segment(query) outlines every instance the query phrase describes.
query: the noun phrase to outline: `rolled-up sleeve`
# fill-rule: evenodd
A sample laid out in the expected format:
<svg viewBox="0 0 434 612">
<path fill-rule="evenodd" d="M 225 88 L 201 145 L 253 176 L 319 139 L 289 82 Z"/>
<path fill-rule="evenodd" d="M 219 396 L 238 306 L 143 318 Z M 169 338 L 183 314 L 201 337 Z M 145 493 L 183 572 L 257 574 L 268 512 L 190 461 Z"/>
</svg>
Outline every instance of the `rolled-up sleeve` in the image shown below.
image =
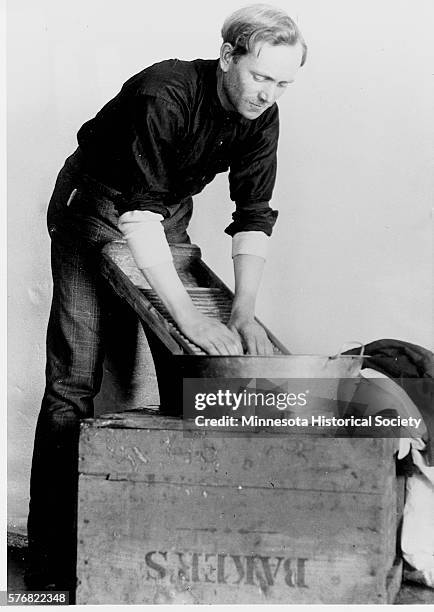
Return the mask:
<svg viewBox="0 0 434 612">
<path fill-rule="evenodd" d="M 270 236 L 278 215 L 277 211 L 272 209 L 268 203 L 271 199 L 276 178 L 277 164 L 277 148 L 279 132 L 279 121 L 277 104 L 270 111 L 266 121 L 257 129 L 238 147 L 230 168 L 229 179 L 231 200 L 235 201 L 236 209 L 232 216 L 233 221 L 224 231 L 232 236 L 241 231 L 261 231 Z"/>
<path fill-rule="evenodd" d="M 131 155 L 134 161 L 134 168 L 132 180 L 129 189 L 123 193 L 123 205 L 120 213 L 133 210 L 146 210 L 161 214 L 166 218 L 170 216 L 170 206 L 174 201 L 176 178 L 176 163 L 178 152 L 177 144 L 180 138 L 181 126 L 181 116 L 180 109 L 173 103 L 163 98 L 137 93 L 130 103 L 129 108 L 133 124 L 132 129 Z"/>
</svg>

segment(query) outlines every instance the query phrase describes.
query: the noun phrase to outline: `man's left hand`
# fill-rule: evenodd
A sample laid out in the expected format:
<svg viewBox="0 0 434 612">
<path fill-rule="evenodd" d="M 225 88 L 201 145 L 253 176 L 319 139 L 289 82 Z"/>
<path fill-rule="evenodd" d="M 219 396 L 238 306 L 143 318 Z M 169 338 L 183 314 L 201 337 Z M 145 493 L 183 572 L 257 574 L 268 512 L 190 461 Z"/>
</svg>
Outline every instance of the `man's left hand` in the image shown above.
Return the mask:
<svg viewBox="0 0 434 612">
<path fill-rule="evenodd" d="M 230 330 L 236 332 L 240 337 L 245 353 L 249 355 L 273 355 L 273 347 L 264 329 L 253 319 L 245 319 L 239 320 L 235 319 L 231 319 L 227 325 Z"/>
</svg>

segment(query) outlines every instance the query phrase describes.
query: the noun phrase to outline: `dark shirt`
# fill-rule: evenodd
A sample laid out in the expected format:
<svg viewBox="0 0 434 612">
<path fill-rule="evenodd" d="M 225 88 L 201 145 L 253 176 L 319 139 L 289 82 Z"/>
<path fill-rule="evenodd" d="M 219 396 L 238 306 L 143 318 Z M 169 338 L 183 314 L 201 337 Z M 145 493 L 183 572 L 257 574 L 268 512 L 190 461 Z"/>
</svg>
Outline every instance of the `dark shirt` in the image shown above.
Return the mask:
<svg viewBox="0 0 434 612">
<path fill-rule="evenodd" d="M 258 230 L 270 235 L 278 213 L 269 207 L 276 176 L 276 153 L 279 128 L 278 109 L 276 103 L 255 120 L 244 119 L 238 112 L 229 112 L 224 109 L 217 94 L 217 60 L 205 60 L 183 61 L 172 59 L 153 65 L 129 79 L 123 86 L 119 94 L 104 106 L 93 119 L 85 123 L 78 132 L 78 142 L 83 153 L 86 173 L 98 181 L 121 192 L 123 196 L 117 205 L 120 214 L 129 210 L 148 210 L 160 213 L 167 219 L 181 200 L 198 193 L 219 173 L 229 170 L 230 197 L 236 204 L 233 221 L 225 231 L 232 236 L 238 231 Z"/>
</svg>

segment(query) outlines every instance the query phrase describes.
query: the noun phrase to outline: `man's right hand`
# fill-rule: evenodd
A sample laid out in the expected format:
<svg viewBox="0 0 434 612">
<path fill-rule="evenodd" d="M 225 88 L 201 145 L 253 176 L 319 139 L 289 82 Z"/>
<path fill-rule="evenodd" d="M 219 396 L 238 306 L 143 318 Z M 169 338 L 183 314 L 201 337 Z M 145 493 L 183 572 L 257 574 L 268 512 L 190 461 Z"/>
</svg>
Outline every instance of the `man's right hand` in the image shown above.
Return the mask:
<svg viewBox="0 0 434 612">
<path fill-rule="evenodd" d="M 211 355 L 243 355 L 243 349 L 239 337 L 227 327 L 221 323 L 202 314 L 198 311 L 194 309 L 188 316 L 182 317 L 182 320 L 178 321 L 178 326 L 184 335 L 195 344 Z"/>
<path fill-rule="evenodd" d="M 155 290 L 184 335 L 195 344 L 211 355 L 243 355 L 243 350 L 239 336 L 223 324 L 200 313 L 194 305 L 179 277 L 172 260 L 159 263 L 148 268 L 141 268 L 151 287 Z"/>
</svg>

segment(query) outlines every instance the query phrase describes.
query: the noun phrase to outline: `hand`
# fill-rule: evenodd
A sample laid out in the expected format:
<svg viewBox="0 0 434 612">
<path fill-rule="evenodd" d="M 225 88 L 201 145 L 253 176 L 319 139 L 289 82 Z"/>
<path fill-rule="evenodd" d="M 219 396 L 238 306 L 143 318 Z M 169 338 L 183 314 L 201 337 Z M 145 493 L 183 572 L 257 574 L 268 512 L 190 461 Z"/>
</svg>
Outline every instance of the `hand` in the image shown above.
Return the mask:
<svg viewBox="0 0 434 612">
<path fill-rule="evenodd" d="M 194 305 L 179 277 L 172 261 L 166 261 L 141 270 L 151 286 L 156 292 L 184 335 L 191 341 L 211 355 L 242 355 L 243 351 L 239 336 L 230 330 L 223 324 L 200 313 Z"/>
<path fill-rule="evenodd" d="M 179 328 L 191 341 L 211 355 L 243 355 L 243 350 L 239 336 L 221 323 L 204 315 L 197 311 L 194 311 L 180 321 L 178 321 Z"/>
<path fill-rule="evenodd" d="M 245 350 L 246 354 L 251 355 L 273 355 L 273 347 L 264 329 L 253 319 L 243 319 L 239 320 L 235 319 L 231 319 L 228 324 L 228 328 L 238 334 Z"/>
</svg>

